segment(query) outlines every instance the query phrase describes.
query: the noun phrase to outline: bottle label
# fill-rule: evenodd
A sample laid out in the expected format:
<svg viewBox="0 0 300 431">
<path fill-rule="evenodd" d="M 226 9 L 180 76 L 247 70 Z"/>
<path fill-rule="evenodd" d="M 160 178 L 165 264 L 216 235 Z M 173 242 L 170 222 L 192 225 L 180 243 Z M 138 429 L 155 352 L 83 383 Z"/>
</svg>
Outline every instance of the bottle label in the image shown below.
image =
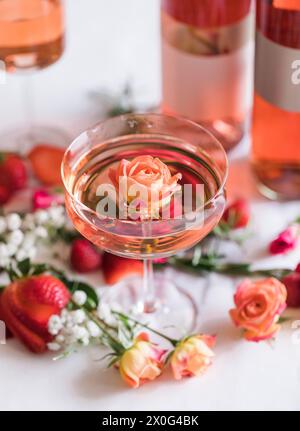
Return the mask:
<svg viewBox="0 0 300 431">
<path fill-rule="evenodd" d="M 182 27 L 184 37 L 177 38 L 175 31 L 173 35 L 171 25 L 164 27 L 170 29 L 168 33 L 163 33 L 162 44 L 163 79 L 163 103 L 166 110 L 192 119 L 196 121 L 212 121 L 217 119 L 242 118 L 250 111 L 252 103 L 252 80 L 254 49 L 254 41 L 251 33 L 253 18 L 252 12 L 236 25 L 217 30 L 222 37 L 216 38 L 213 33 L 209 34 L 209 41 L 216 39 L 219 44 L 214 52 L 211 46 L 203 36 L 207 36 L 199 31 L 192 33 L 190 28 Z M 179 26 L 178 21 L 175 25 Z"/>
<path fill-rule="evenodd" d="M 281 109 L 289 112 L 300 113 L 300 50 L 280 45 L 272 41 L 266 37 L 259 31 L 257 31 L 256 40 L 255 90 L 265 100 L 271 104 Z"/>
</svg>

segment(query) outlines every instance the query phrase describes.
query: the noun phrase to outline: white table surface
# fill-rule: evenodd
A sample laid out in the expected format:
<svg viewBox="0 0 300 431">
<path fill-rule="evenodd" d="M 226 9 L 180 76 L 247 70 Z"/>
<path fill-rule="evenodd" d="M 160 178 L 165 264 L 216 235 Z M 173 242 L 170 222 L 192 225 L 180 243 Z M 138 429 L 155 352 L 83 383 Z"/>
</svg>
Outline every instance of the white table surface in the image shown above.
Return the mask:
<svg viewBox="0 0 300 431">
<path fill-rule="evenodd" d="M 39 356 L 32 355 L 16 340 L 11 340 L 5 345 L 0 345 L 0 410 L 7 410 L 197 410 L 300 410 L 300 346 L 292 342 L 291 322 L 285 324 L 273 345 L 264 342 L 257 344 L 243 341 L 228 317 L 228 311 L 232 306 L 236 282 L 227 277 L 212 275 L 205 280 L 199 277 L 176 274 L 182 284 L 193 285 L 192 291 L 200 306 L 200 328 L 201 332 L 218 333 L 215 363 L 203 377 L 174 382 L 167 372 L 160 379 L 137 390 L 129 389 L 123 384 L 115 370 L 104 370 L 89 352 L 81 352 L 61 361 L 53 362 L 51 354 Z M 129 79 L 133 82 L 139 104 L 156 104 L 160 97 L 158 0 L 67 0 L 67 17 L 68 41 L 66 52 L 62 60 L 47 70 L 37 73 L 34 78 L 37 121 L 62 126 L 72 135 L 98 120 L 102 110 L 88 96 L 90 91 L 101 88 L 117 93 Z M 258 196 L 247 162 L 241 156 L 246 150 L 246 143 L 243 148 L 236 152 L 231 168 L 228 187 L 230 196 L 247 196 L 252 199 L 252 225 L 253 237 L 243 246 L 246 258 L 257 261 L 257 265 L 266 267 L 271 266 L 294 267 L 300 260 L 300 249 L 285 257 L 271 258 L 266 255 L 266 246 L 276 233 L 300 214 L 300 202 L 271 203 Z M 20 78 L 12 75 L 5 86 L 0 86 L 0 131 L 22 123 L 22 110 L 19 101 Z M 290 316 L 300 319 L 300 309 L 286 312 Z M 232 249 L 232 257 L 240 258 L 240 250 Z"/>
</svg>

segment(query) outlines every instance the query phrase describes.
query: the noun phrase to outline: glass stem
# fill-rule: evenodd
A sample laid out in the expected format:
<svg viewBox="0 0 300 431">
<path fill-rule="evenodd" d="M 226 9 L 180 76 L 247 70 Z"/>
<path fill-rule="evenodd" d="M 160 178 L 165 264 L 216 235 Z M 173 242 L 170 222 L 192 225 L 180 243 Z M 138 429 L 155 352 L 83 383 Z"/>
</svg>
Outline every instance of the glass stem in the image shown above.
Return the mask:
<svg viewBox="0 0 300 431">
<path fill-rule="evenodd" d="M 153 263 L 151 259 L 144 259 L 144 263 L 143 286 L 143 299 L 144 305 L 143 303 L 144 312 L 147 313 L 152 313 L 155 309 L 155 299 L 154 282 L 153 267 Z"/>
</svg>

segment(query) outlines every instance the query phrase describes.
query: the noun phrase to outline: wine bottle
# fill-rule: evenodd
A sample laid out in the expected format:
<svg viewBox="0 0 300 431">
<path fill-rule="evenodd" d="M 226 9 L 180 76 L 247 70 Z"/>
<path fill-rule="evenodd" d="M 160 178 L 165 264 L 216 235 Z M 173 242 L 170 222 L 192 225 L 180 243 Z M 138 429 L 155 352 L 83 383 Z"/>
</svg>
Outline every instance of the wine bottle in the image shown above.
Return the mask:
<svg viewBox="0 0 300 431">
<path fill-rule="evenodd" d="M 268 197 L 276 199 L 295 199 L 300 197 L 300 0 L 257 0 L 257 22 L 255 74 L 255 97 L 253 121 L 253 148 L 252 155 L 254 170 L 258 178 L 260 191 Z"/>
<path fill-rule="evenodd" d="M 166 113 L 183 116 L 202 124 L 212 132 L 222 143 L 227 151 L 240 142 L 248 126 L 252 105 L 252 81 L 254 49 L 254 25 L 255 21 L 254 2 L 250 0 L 162 0 L 161 4 L 162 46 L 162 81 L 163 93 L 162 110 Z"/>
</svg>

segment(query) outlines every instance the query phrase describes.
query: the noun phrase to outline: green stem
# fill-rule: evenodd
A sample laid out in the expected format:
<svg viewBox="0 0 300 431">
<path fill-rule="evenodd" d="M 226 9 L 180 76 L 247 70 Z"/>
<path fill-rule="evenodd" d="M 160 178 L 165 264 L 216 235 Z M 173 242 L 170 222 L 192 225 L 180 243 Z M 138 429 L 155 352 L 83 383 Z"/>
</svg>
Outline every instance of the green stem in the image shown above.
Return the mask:
<svg viewBox="0 0 300 431">
<path fill-rule="evenodd" d="M 226 263 L 222 264 L 217 262 L 216 259 L 211 259 L 203 258 L 198 260 L 197 264 L 193 264 L 193 262 L 191 259 L 187 259 L 174 257 L 169 260 L 169 264 L 173 266 L 184 270 L 198 273 L 205 272 L 215 272 L 217 273 L 235 276 L 271 276 L 277 278 L 281 278 L 287 275 L 293 271 L 289 269 L 270 269 L 252 270 L 250 263 Z"/>
<path fill-rule="evenodd" d="M 147 329 L 153 333 L 165 339 L 171 343 L 175 348 L 177 344 L 178 344 L 179 340 L 176 340 L 169 337 L 164 334 L 163 334 L 147 325 L 142 323 L 131 317 L 122 313 L 116 311 L 112 311 L 112 313 L 116 315 L 129 320 L 136 324 Z"/>
<path fill-rule="evenodd" d="M 101 330 L 109 339 L 113 344 L 114 347 L 113 347 L 117 354 L 122 354 L 126 350 L 122 344 L 113 336 L 110 333 L 106 328 L 110 326 L 105 323 L 105 322 L 101 320 L 86 308 L 83 306 L 84 307 L 80 307 L 93 322 L 97 324 L 97 325 Z M 72 302 L 74 306 L 78 307 L 78 306 L 72 299 Z"/>
</svg>

